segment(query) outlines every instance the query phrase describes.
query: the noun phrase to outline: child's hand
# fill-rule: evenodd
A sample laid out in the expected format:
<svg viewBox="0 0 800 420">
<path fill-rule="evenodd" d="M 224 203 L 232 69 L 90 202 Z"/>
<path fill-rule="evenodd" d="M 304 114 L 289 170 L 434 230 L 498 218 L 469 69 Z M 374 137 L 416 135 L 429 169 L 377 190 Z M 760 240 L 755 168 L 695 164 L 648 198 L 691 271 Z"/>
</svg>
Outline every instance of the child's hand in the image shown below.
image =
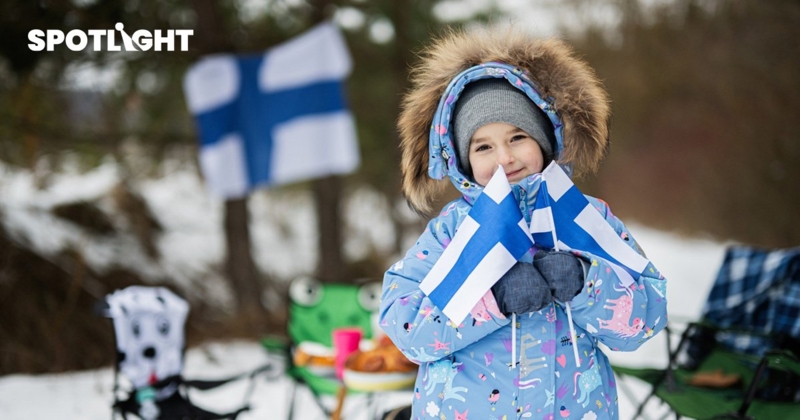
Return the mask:
<svg viewBox="0 0 800 420">
<path fill-rule="evenodd" d="M 548 284 L 553 296 L 558 300 L 562 302 L 569 302 L 582 290 L 584 281 L 584 274 L 583 267 L 578 257 L 570 252 L 560 251 L 539 251 L 534 257 L 534 262 L 533 264 Z"/>
<path fill-rule="evenodd" d="M 533 265 L 529 263 L 517 262 L 492 288 L 500 310 L 505 316 L 514 313 L 526 313 L 540 310 L 552 301 L 552 296 L 546 281 Z"/>
</svg>

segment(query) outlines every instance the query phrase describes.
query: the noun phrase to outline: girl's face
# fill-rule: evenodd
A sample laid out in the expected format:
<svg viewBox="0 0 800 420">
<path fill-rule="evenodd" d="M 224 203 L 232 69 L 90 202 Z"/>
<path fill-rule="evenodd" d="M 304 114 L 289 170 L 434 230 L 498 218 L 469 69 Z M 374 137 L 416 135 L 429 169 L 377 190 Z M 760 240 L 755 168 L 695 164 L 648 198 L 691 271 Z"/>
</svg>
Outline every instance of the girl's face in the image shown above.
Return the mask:
<svg viewBox="0 0 800 420">
<path fill-rule="evenodd" d="M 540 147 L 534 139 L 521 129 L 507 123 L 495 122 L 481 126 L 474 134 L 470 141 L 469 160 L 475 181 L 484 187 L 489 181 L 499 165 L 502 166 L 510 183 L 515 184 L 529 175 L 541 172 L 543 168 L 544 158 Z"/>
</svg>

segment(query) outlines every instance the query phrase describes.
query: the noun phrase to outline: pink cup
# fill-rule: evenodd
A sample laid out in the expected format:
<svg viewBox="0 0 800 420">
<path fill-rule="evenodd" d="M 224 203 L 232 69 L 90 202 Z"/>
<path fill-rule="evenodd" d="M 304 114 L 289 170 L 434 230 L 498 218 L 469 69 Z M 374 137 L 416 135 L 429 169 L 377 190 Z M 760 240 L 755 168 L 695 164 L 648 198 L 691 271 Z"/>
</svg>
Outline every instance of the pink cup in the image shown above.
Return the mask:
<svg viewBox="0 0 800 420">
<path fill-rule="evenodd" d="M 335 329 L 332 334 L 333 347 L 335 352 L 335 370 L 337 378 L 341 380 L 342 378 L 345 362 L 348 356 L 359 349 L 359 344 L 362 337 L 362 332 L 360 328 L 343 328 Z"/>
</svg>

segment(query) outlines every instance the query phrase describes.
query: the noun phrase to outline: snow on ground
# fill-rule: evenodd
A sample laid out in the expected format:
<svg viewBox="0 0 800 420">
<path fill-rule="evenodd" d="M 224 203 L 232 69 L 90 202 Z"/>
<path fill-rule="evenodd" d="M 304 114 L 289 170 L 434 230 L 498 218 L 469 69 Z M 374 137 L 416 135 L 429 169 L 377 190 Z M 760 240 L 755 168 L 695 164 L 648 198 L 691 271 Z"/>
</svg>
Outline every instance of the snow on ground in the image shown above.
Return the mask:
<svg viewBox="0 0 800 420">
<path fill-rule="evenodd" d="M 221 227 L 222 203 L 208 196 L 195 170 L 180 167 L 161 180 L 144 180 L 138 183 L 139 191 L 164 228 L 157 245 L 163 256 L 159 263 L 141 264 L 147 256 L 131 242 L 122 237 L 114 243 L 86 236 L 69 223 L 52 215 L 49 210 L 56 204 L 78 200 L 96 200 L 101 209 L 112 211 L 108 198 L 109 192 L 121 179 L 114 162 L 108 162 L 85 174 L 73 172 L 54 174 L 44 188 L 37 188 L 30 173 L 0 165 L 0 210 L 3 225 L 13 237 L 45 254 L 54 254 L 68 246 L 80 246 L 95 269 L 101 272 L 112 261 L 134 271 L 146 266 L 148 271 L 139 271 L 144 278 L 168 277 L 185 286 L 202 282 L 204 294 L 222 304 L 229 300 L 225 286 L 216 270 L 223 255 L 224 241 Z M 0 418 L 8 420 L 51 419 L 109 419 L 114 371 L 107 369 L 55 375 L 12 375 L 0 377 Z M 258 191 L 250 201 L 255 260 L 261 269 L 283 280 L 307 272 L 316 262 L 316 233 L 313 202 L 307 193 L 289 190 Z M 685 238 L 629 222 L 629 228 L 648 256 L 669 280 L 667 289 L 670 319 L 682 321 L 697 319 L 728 244 L 701 239 Z M 349 237 L 345 241 L 346 256 L 355 259 L 372 249 L 387 251 L 394 240 L 391 225 L 380 215 L 390 207 L 374 192 L 363 189 L 351 192 L 345 204 Z M 250 370 L 266 362 L 268 357 L 257 342 L 233 342 L 211 344 L 188 350 L 185 373 L 188 378 L 213 379 Z M 253 410 L 240 417 L 245 420 L 284 418 L 291 398 L 291 382 L 283 375 L 268 381 L 262 377 L 257 381 L 251 401 Z M 633 353 L 606 352 L 613 363 L 628 366 L 665 366 L 667 359 L 664 334 L 660 334 Z M 236 408 L 242 401 L 247 385 L 241 382 L 194 397 L 198 403 L 216 411 Z M 323 418 L 307 391 L 300 390 L 297 419 Z M 345 411 L 348 420 L 367 418 L 363 397 L 349 398 Z M 411 400 L 408 393 L 394 393 L 381 400 L 385 409 Z M 625 392 L 620 392 L 621 419 L 631 418 L 635 409 Z M 648 390 L 634 380 L 619 381 L 639 398 Z M 648 407 L 648 413 L 657 414 L 660 409 Z"/>
<path fill-rule="evenodd" d="M 0 378 L 0 418 L 7 420 L 108 420 L 111 416 L 113 381 L 113 369 L 108 368 L 99 370 L 53 375 L 11 375 Z M 209 344 L 188 351 L 184 373 L 188 379 L 219 379 L 254 370 L 271 360 L 259 344 L 254 342 L 238 341 L 234 342 Z M 237 418 L 243 420 L 268 419 L 281 419 L 287 417 L 293 387 L 292 382 L 283 375 L 258 375 L 253 382 L 254 387 L 249 402 L 252 409 Z M 215 412 L 232 411 L 242 406 L 250 384 L 247 380 L 239 380 L 209 391 L 192 391 L 191 398 L 198 405 Z M 297 387 L 295 410 L 295 419 L 325 419 L 307 388 Z M 346 399 L 343 414 L 347 420 L 367 419 L 365 395 L 353 395 Z M 410 392 L 391 392 L 376 398 L 373 409 L 382 412 L 411 400 Z M 331 408 L 335 402 L 331 397 L 322 401 Z M 279 370 L 280 361 L 275 361 Z"/>
</svg>

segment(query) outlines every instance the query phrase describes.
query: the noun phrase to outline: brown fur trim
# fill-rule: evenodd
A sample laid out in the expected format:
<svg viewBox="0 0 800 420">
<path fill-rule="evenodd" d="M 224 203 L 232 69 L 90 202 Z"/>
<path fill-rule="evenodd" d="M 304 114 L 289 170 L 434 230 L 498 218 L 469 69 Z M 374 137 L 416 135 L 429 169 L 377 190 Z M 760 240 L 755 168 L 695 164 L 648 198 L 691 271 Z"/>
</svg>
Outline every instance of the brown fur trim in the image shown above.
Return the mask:
<svg viewBox="0 0 800 420">
<path fill-rule="evenodd" d="M 605 153 L 609 140 L 610 101 L 602 84 L 591 67 L 576 55 L 572 48 L 559 39 L 535 39 L 520 31 L 511 28 L 502 30 L 450 31 L 436 40 L 421 53 L 421 60 L 411 72 L 412 87 L 403 100 L 398 125 L 401 141 L 402 157 L 403 191 L 411 207 L 426 214 L 445 184 L 428 178 L 428 160 L 429 134 L 434 114 L 440 98 L 450 81 L 459 73 L 473 66 L 490 61 L 499 61 L 528 70 L 543 98 L 553 98 L 553 104 L 564 124 L 564 150 L 558 162 L 573 164 L 577 174 L 595 172 Z"/>
</svg>

